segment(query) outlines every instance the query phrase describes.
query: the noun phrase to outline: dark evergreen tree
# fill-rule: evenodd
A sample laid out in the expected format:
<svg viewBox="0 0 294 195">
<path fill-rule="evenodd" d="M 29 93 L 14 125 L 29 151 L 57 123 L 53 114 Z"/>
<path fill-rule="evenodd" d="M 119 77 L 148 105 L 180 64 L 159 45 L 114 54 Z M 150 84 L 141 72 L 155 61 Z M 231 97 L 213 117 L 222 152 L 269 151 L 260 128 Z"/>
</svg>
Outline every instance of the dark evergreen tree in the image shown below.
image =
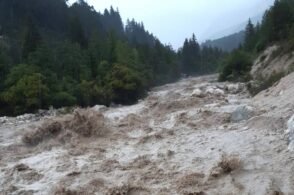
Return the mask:
<svg viewBox="0 0 294 195">
<path fill-rule="evenodd" d="M 245 35 L 244 48 L 248 51 L 252 50 L 254 48 L 255 44 L 255 36 L 256 38 L 255 28 L 250 18 L 248 22 L 248 23 L 245 29 Z"/>
<path fill-rule="evenodd" d="M 41 43 L 41 36 L 36 26 L 32 20 L 31 18 L 28 18 L 26 23 L 25 32 L 22 48 L 22 59 L 25 60 L 31 52 L 35 51 L 37 48 Z"/>
<path fill-rule="evenodd" d="M 102 23 L 107 32 L 112 31 L 116 32 L 117 36 L 119 37 L 123 37 L 124 35 L 124 29 L 122 20 L 118 10 L 116 11 L 111 7 L 109 12 L 107 9 L 104 11 L 104 15 L 101 17 L 103 18 Z"/>
<path fill-rule="evenodd" d="M 128 39 L 130 43 L 134 45 L 143 44 L 147 44 L 150 46 L 154 46 L 155 42 L 155 37 L 147 31 L 145 29 L 143 23 L 138 23 L 133 19 L 131 20 L 127 20 L 127 23 L 125 28 L 125 32 Z"/>
<path fill-rule="evenodd" d="M 251 54 L 253 56 L 262 51 L 268 46 L 272 44 L 277 42 L 282 45 L 284 52 L 291 52 L 294 47 L 294 40 L 293 36 L 294 28 L 294 1 L 290 0 L 276 0 L 274 4 L 270 9 L 265 12 L 262 22 L 254 27 L 250 20 L 246 28 L 246 35 L 245 41 L 243 47 L 239 48 L 238 51 L 234 51 L 223 64 L 222 71 L 220 77 L 221 80 L 241 80 L 248 79 L 248 77 L 251 65 L 249 65 Z"/>
<path fill-rule="evenodd" d="M 72 18 L 70 24 L 70 40 L 74 43 L 78 43 L 82 48 L 86 48 L 88 44 L 87 41 L 84 30 L 83 29 L 82 25 L 79 18 L 76 16 Z"/>
<path fill-rule="evenodd" d="M 191 39 L 186 39 L 184 43 L 183 47 L 180 52 L 181 57 L 182 61 L 182 71 L 186 74 L 191 75 L 195 74 L 200 73 L 201 59 L 200 45 L 198 43 L 194 34 L 193 34 Z"/>
<path fill-rule="evenodd" d="M 81 0 L 68 7 L 65 0 L 28 0 L 24 1 L 18 0 L 0 0 L 0 22 L 3 34 L 0 38 L 0 114 L 19 114 L 25 112 L 33 112 L 41 108 L 45 109 L 52 105 L 56 107 L 79 105 L 84 106 L 91 106 L 97 104 L 109 105 L 113 102 L 127 104 L 136 102 L 139 98 L 143 97 L 147 90 L 156 85 L 174 81 L 180 77 L 181 71 L 189 75 L 215 72 L 219 60 L 224 54 L 221 50 L 209 47 L 201 48 L 196 39 L 195 35 L 185 41 L 183 47 L 177 54 L 171 46 L 162 44 L 159 40 L 145 29 L 144 25 L 133 20 L 129 20 L 124 28 L 119 12 L 111 7 L 103 13 L 96 12 L 93 7 L 88 5 L 85 0 Z M 29 15 L 31 19 L 31 23 L 23 21 Z"/>
</svg>

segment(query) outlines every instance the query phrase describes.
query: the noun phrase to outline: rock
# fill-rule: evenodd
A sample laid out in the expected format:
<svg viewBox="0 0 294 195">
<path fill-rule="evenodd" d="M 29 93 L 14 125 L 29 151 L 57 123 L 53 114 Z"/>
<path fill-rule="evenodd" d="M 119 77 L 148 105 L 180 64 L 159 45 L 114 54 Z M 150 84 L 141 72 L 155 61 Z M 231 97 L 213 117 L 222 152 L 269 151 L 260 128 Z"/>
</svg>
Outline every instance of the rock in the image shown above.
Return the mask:
<svg viewBox="0 0 294 195">
<path fill-rule="evenodd" d="M 224 90 L 217 88 L 213 86 L 208 86 L 205 91 L 205 94 L 216 95 L 224 95 L 225 94 Z"/>
<path fill-rule="evenodd" d="M 294 151 L 294 115 L 288 120 L 287 124 L 287 128 L 286 133 L 288 134 L 289 138 L 289 143 L 288 148 L 290 151 Z"/>
<path fill-rule="evenodd" d="M 205 93 L 210 94 L 214 94 L 215 92 L 215 88 L 211 86 L 208 86 L 205 92 Z"/>
<path fill-rule="evenodd" d="M 192 93 L 192 97 L 197 97 L 201 98 L 205 97 L 205 95 L 202 90 L 198 89 L 195 89 Z"/>
<path fill-rule="evenodd" d="M 19 164 L 15 166 L 14 169 L 15 170 L 19 172 L 30 170 L 30 169 L 27 165 L 23 164 Z"/>
<path fill-rule="evenodd" d="M 48 115 L 48 112 L 50 111 L 44 110 L 40 110 L 42 109 L 38 110 L 37 115 L 41 117 Z"/>
<path fill-rule="evenodd" d="M 94 111 L 103 111 L 107 110 L 107 107 L 103 105 L 97 105 L 92 108 Z"/>
<path fill-rule="evenodd" d="M 253 108 L 248 106 L 241 106 L 237 107 L 235 111 L 231 114 L 231 122 L 240 122 L 246 120 L 247 120 L 252 117 L 253 113 Z"/>
<path fill-rule="evenodd" d="M 215 89 L 214 93 L 217 95 L 224 95 L 225 94 L 223 90 L 221 89 Z"/>
<path fill-rule="evenodd" d="M 0 117 L 0 124 L 3 124 L 7 122 L 8 121 L 6 116 L 2 117 Z"/>
<path fill-rule="evenodd" d="M 227 84 L 225 87 L 225 88 L 229 93 L 236 94 L 240 92 L 245 88 L 245 84 L 241 83 L 236 83 L 238 84 Z"/>
<path fill-rule="evenodd" d="M 35 115 L 33 114 L 25 114 L 23 115 L 17 116 L 16 119 L 20 121 L 30 121 L 34 119 L 35 117 Z"/>
<path fill-rule="evenodd" d="M 210 178 L 216 178 L 223 174 L 223 171 L 220 167 L 216 167 L 212 169 L 210 174 Z"/>
</svg>

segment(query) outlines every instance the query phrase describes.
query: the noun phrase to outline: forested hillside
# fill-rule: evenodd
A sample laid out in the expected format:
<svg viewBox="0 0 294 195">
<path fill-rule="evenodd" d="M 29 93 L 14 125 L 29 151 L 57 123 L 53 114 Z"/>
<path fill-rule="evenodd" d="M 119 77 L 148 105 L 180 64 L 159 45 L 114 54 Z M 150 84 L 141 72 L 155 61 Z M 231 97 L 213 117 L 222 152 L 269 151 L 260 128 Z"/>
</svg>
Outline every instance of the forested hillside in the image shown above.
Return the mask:
<svg viewBox="0 0 294 195">
<path fill-rule="evenodd" d="M 66 0 L 27 0 L 23 1 L 15 0 L 0 0 L 0 113 L 14 115 L 26 112 L 33 112 L 39 109 L 46 109 L 52 106 L 56 108 L 61 107 L 79 105 L 84 107 L 99 104 L 109 105 L 113 103 L 120 104 L 130 104 L 143 97 L 148 89 L 153 86 L 177 80 L 183 71 L 188 75 L 212 72 L 216 71 L 217 66 L 215 60 L 211 60 L 211 55 L 219 56 L 224 54 L 216 49 L 204 48 L 202 52 L 195 38 L 188 42 L 186 41 L 182 50 L 178 53 L 169 46 L 163 44 L 154 36 L 145 29 L 143 23 L 139 23 L 134 20 L 128 20 L 124 26 L 119 11 L 112 8 L 101 13 L 97 12 L 83 0 L 68 6 Z M 197 62 L 201 58 L 201 63 Z"/>
<path fill-rule="evenodd" d="M 226 55 L 226 53 L 220 49 L 216 47 L 205 46 L 201 47 L 197 41 L 197 40 L 194 34 L 193 34 L 191 38 L 184 41 L 183 47 L 179 49 L 178 54 L 179 58 L 181 61 L 181 68 L 182 72 L 189 75 L 193 74 L 195 75 L 211 73 L 215 71 L 218 65 L 220 60 Z"/>
<path fill-rule="evenodd" d="M 208 40 L 201 45 L 204 46 L 215 47 L 223 50 L 224 51 L 230 52 L 235 49 L 236 49 L 241 45 L 243 44 L 245 35 L 244 31 L 240 31 L 240 32 L 230 35 L 214 40 Z"/>
<path fill-rule="evenodd" d="M 251 67 L 253 63 L 253 59 L 269 46 L 276 44 L 282 45 L 279 50 L 280 51 L 276 51 L 276 56 L 282 53 L 289 53 L 294 50 L 294 1 L 290 0 L 276 0 L 274 4 L 270 9 L 266 11 L 263 17 L 261 24 L 253 25 L 250 19 L 245 30 L 245 37 L 244 44 L 240 48 L 235 50 L 223 61 L 221 74 L 219 79 L 222 81 L 227 80 L 239 80 L 246 81 L 250 80 L 250 73 Z M 272 83 L 281 77 L 277 75 L 272 75 L 269 81 L 265 81 L 265 78 L 259 78 L 264 82 L 270 82 Z"/>
</svg>

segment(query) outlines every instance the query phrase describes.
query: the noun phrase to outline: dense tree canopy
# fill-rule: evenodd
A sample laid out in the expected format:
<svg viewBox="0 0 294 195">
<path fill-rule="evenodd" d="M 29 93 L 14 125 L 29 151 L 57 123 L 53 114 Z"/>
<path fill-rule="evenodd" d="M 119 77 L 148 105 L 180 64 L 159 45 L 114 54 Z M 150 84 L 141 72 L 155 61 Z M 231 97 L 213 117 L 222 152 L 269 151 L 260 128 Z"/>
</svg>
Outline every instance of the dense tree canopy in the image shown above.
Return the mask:
<svg viewBox="0 0 294 195">
<path fill-rule="evenodd" d="M 9 114 L 14 115 L 26 112 L 33 112 L 39 109 L 46 109 L 50 106 L 58 107 L 79 105 L 84 106 L 92 106 L 96 104 L 110 105 L 111 103 L 122 104 L 130 104 L 135 102 L 144 95 L 149 88 L 153 86 L 177 80 L 181 76 L 181 69 L 187 74 L 196 74 L 212 72 L 216 70 L 216 61 L 210 60 L 222 54 L 219 50 L 206 47 L 201 49 L 194 36 L 185 43 L 183 48 L 177 53 L 170 46 L 162 44 L 159 40 L 145 29 L 144 25 L 133 20 L 128 20 L 125 27 L 118 10 L 111 8 L 103 13 L 96 12 L 94 8 L 82 0 L 78 1 L 69 7 L 66 0 L 28 0 L 24 1 L 16 0 L 0 0 L 0 114 Z"/>
<path fill-rule="evenodd" d="M 201 48 L 196 39 L 194 33 L 190 39 L 186 39 L 183 46 L 179 51 L 179 57 L 181 61 L 182 72 L 188 75 L 194 75 L 208 73 L 212 73 L 216 71 L 219 63 L 219 60 L 225 56 L 225 54 L 222 50 L 215 48 L 210 47 L 208 46 L 204 46 Z"/>
</svg>

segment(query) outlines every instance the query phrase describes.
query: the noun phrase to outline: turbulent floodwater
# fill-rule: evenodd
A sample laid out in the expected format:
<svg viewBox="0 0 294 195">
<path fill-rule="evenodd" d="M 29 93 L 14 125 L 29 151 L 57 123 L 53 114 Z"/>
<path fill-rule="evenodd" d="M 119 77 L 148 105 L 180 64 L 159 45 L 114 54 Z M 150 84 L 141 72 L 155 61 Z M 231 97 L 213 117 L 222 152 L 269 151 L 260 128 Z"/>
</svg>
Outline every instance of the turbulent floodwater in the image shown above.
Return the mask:
<svg viewBox="0 0 294 195">
<path fill-rule="evenodd" d="M 109 108 L 101 106 L 96 106 L 88 110 L 99 113 L 97 120 L 104 120 L 106 133 L 98 136 L 85 137 L 70 133 L 61 133 L 55 138 L 45 139 L 36 146 L 28 146 L 22 142 L 22 137 L 27 133 L 32 131 L 46 119 L 40 119 L 39 121 L 18 123 L 16 119 L 8 119 L 15 122 L 3 122 L 0 128 L 0 194 L 130 194 L 134 195 L 155 194 L 277 194 L 294 194 L 293 160 L 294 156 L 287 148 L 288 144 L 283 132 L 283 126 L 284 122 L 268 116 L 265 108 L 261 107 L 250 98 L 243 84 L 219 83 L 215 81 L 215 76 L 201 77 L 184 79 L 176 83 L 163 86 L 153 89 L 149 94 L 147 98 L 132 106 Z"/>
</svg>

